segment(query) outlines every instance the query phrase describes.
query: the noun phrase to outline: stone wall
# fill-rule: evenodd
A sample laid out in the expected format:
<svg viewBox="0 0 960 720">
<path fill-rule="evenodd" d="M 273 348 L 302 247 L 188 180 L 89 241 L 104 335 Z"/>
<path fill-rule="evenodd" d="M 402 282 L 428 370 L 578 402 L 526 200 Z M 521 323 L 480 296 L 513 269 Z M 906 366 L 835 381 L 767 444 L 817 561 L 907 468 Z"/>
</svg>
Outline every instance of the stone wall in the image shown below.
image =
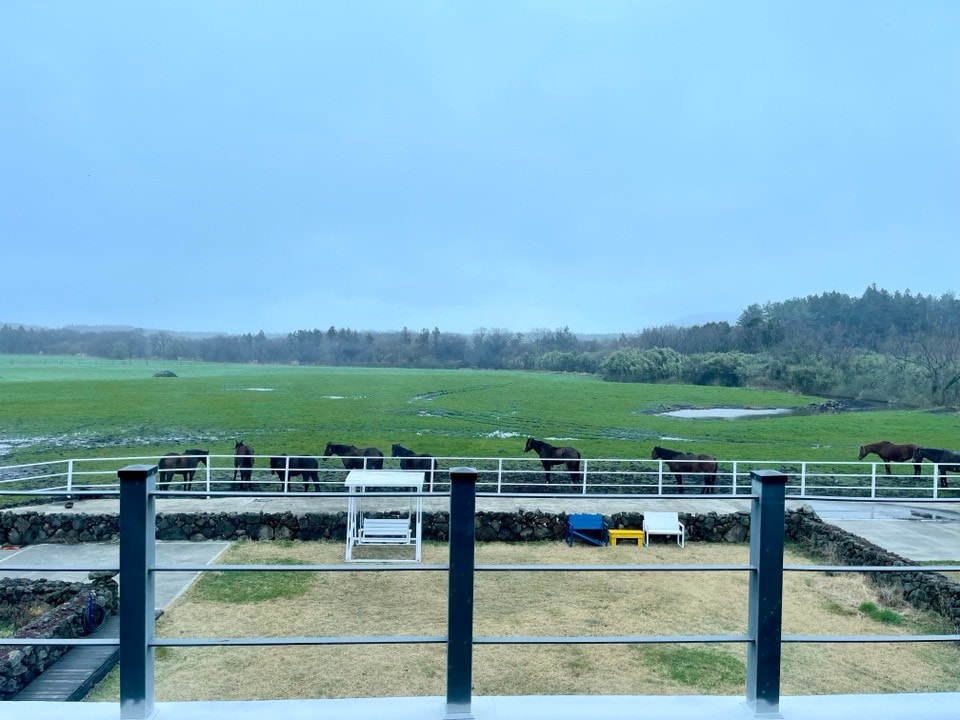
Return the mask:
<svg viewBox="0 0 960 720">
<path fill-rule="evenodd" d="M 224 513 L 158 514 L 156 539 L 163 540 L 317 540 L 322 539 L 345 540 L 347 517 L 345 512 L 325 514 L 284 512 L 278 514 L 256 513 Z M 0 512 L 0 544 L 19 546 L 42 543 L 117 542 L 119 538 L 119 524 L 117 515 L 88 515 L 64 513 L 26 513 Z M 566 513 L 555 514 L 538 511 L 482 512 L 476 514 L 476 536 L 478 541 L 517 541 L 560 540 L 565 536 Z M 749 513 L 722 515 L 712 512 L 704 514 L 681 514 L 689 541 L 744 542 L 749 536 Z M 449 515 L 445 512 L 423 514 L 423 539 L 445 541 L 449 536 Z M 615 513 L 606 517 L 612 528 L 642 528 L 642 513 Z"/>
<path fill-rule="evenodd" d="M 811 554 L 831 564 L 840 565 L 885 566 L 916 565 L 914 561 L 901 557 L 846 531 L 823 522 L 811 508 L 803 508 L 786 514 L 785 533 L 787 540 L 798 544 Z M 960 633 L 960 585 L 937 572 L 908 572 L 891 572 L 865 573 L 866 577 L 878 587 L 891 588 L 902 594 L 904 600 L 918 609 L 931 611 L 941 615 L 952 624 L 955 632 Z"/>
<path fill-rule="evenodd" d="M 18 638 L 76 638 L 88 634 L 83 620 L 89 594 L 93 593 L 95 600 L 111 614 L 116 614 L 118 607 L 118 585 L 111 577 L 113 573 L 94 573 L 97 577 L 93 583 L 68 583 L 59 581 L 0 578 L 0 606 L 14 608 L 40 604 L 50 606 L 49 610 L 20 628 L 14 635 Z M 69 647 L 56 645 L 6 646 L 0 645 L 0 700 L 7 700 L 14 696 L 67 651 Z"/>
</svg>

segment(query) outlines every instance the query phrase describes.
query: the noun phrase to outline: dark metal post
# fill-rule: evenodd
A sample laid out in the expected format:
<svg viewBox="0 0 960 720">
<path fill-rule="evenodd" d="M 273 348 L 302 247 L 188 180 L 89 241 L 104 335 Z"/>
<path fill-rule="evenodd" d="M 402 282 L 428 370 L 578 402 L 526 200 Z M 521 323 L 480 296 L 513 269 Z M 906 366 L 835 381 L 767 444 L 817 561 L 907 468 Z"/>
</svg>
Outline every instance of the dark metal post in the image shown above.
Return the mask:
<svg viewBox="0 0 960 720">
<path fill-rule="evenodd" d="M 154 465 L 130 465 L 118 471 L 120 483 L 120 698 L 120 717 L 124 720 L 142 720 L 154 714 L 154 650 L 150 645 L 154 637 L 155 601 L 153 568 L 155 557 L 155 500 L 153 496 L 158 468 Z"/>
<path fill-rule="evenodd" d="M 781 717 L 779 711 L 782 613 L 784 521 L 786 474 L 773 470 L 751 471 L 752 491 L 757 497 L 752 503 L 750 531 L 750 564 L 756 569 L 750 573 L 749 594 L 748 633 L 754 640 L 748 645 L 746 691 L 746 701 L 757 717 Z"/>
<path fill-rule="evenodd" d="M 448 627 L 447 640 L 447 687 L 445 711 L 442 717 L 448 720 L 473 718 L 471 703 L 473 632 L 475 513 L 477 471 L 471 468 L 459 467 L 450 469 L 451 489 L 449 532 Z"/>
</svg>

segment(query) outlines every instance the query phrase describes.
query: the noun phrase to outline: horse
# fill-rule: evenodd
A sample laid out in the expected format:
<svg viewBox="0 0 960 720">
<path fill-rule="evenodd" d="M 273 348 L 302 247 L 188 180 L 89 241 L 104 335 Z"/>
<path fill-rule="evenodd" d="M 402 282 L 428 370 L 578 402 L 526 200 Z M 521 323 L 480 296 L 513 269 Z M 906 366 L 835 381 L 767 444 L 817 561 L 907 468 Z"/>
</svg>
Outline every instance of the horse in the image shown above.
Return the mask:
<svg viewBox="0 0 960 720">
<path fill-rule="evenodd" d="M 233 482 L 237 482 L 238 471 L 241 483 L 249 483 L 252 476 L 252 468 L 254 464 L 254 457 L 255 453 L 253 448 L 243 443 L 243 441 L 237 441 L 235 444 L 234 463 L 235 469 L 233 476 Z"/>
<path fill-rule="evenodd" d="M 651 452 L 651 459 L 665 461 L 670 471 L 674 476 L 682 491 L 683 475 L 687 473 L 701 473 L 703 478 L 702 494 L 715 492 L 715 487 L 717 468 L 717 462 L 715 458 L 707 454 L 692 454 L 668 449 L 656 445 Z"/>
<path fill-rule="evenodd" d="M 352 445 L 328 443 L 324 451 L 324 456 L 330 457 L 334 455 L 341 456 L 341 461 L 345 469 L 349 470 L 360 469 L 383 469 L 383 453 L 375 447 L 359 448 Z"/>
<path fill-rule="evenodd" d="M 318 461 L 315 457 L 289 456 L 284 454 L 268 458 L 271 470 L 284 485 L 288 484 L 291 477 L 301 476 L 304 492 L 308 491 L 310 482 L 314 483 L 314 492 L 319 491 Z"/>
<path fill-rule="evenodd" d="M 573 447 L 562 446 L 558 447 L 529 436 L 526 442 L 524 452 L 535 451 L 541 459 L 541 463 L 544 469 L 547 483 L 551 483 L 551 468 L 557 465 L 565 465 L 568 473 L 571 472 L 575 474 L 579 473 L 581 468 L 581 453 Z"/>
<path fill-rule="evenodd" d="M 179 474 L 183 478 L 183 490 L 191 490 L 194 475 L 200 462 L 208 465 L 209 450 L 189 449 L 181 453 L 168 453 L 161 457 L 158 464 L 160 484 L 169 486 L 174 475 Z"/>
<path fill-rule="evenodd" d="M 939 481 L 939 486 L 944 488 L 948 487 L 947 478 L 947 470 L 960 474 L 960 453 L 950 450 L 918 447 L 914 452 L 912 457 L 913 463 L 919 463 L 926 459 L 936 464 L 940 472 Z"/>
<path fill-rule="evenodd" d="M 391 448 L 391 453 L 392 457 L 400 457 L 400 468 L 403 470 L 425 470 L 424 475 L 424 481 L 427 486 L 427 492 L 432 492 L 434 481 L 434 475 L 437 469 L 437 464 L 435 459 L 431 455 L 424 453 L 416 453 L 398 444 L 393 444 Z"/>
<path fill-rule="evenodd" d="M 910 460 L 919 446 L 911 443 L 905 444 L 895 444 L 885 440 L 864 445 L 859 448 L 858 460 L 862 460 L 867 455 L 873 453 L 877 455 L 884 461 L 884 465 L 887 475 L 891 475 L 890 461 L 903 462 Z M 914 476 L 919 476 L 921 471 L 921 463 L 914 463 Z"/>
</svg>

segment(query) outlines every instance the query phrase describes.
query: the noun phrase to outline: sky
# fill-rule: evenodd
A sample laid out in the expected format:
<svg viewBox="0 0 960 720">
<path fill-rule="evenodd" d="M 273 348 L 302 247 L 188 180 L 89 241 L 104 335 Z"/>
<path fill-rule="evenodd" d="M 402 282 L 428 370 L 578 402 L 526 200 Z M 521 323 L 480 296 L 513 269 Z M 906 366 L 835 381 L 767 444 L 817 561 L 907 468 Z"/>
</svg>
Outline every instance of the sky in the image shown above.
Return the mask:
<svg viewBox="0 0 960 720">
<path fill-rule="evenodd" d="M 167 330 L 277 333 L 333 326 L 362 330 L 431 329 L 468 333 L 482 327 L 519 331 L 567 327 L 578 333 L 631 333 L 647 327 L 735 319 L 746 306 L 834 291 L 860 296 L 868 286 L 939 296 L 960 285 L 960 4 L 954 1 L 812 0 L 791 3 L 694 1 L 390 2 L 8 0 L 0 4 L 0 321 L 44 326 L 121 325 Z"/>
</svg>

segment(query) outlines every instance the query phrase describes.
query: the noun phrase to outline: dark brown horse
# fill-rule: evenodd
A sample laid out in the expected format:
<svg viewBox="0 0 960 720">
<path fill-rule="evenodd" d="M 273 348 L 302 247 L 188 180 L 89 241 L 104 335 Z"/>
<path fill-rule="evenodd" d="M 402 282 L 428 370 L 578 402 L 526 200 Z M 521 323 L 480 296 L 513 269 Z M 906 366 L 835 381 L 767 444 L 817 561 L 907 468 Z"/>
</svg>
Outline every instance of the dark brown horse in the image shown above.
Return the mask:
<svg viewBox="0 0 960 720">
<path fill-rule="evenodd" d="M 233 476 L 233 482 L 237 482 L 238 472 L 241 483 L 245 484 L 251 481 L 255 453 L 253 448 L 243 443 L 243 441 L 237 441 L 235 444 L 234 463 L 235 469 Z"/>
<path fill-rule="evenodd" d="M 375 447 L 359 448 L 352 445 L 328 443 L 324 451 L 324 456 L 329 457 L 336 455 L 340 456 L 344 468 L 349 470 L 360 469 L 383 469 L 383 453 Z"/>
<path fill-rule="evenodd" d="M 914 452 L 912 459 L 914 463 L 919 463 L 925 459 L 936 464 L 939 471 L 939 486 L 944 488 L 948 487 L 947 478 L 947 471 L 949 471 L 960 474 L 960 453 L 950 450 L 918 447 Z"/>
<path fill-rule="evenodd" d="M 424 470 L 424 480 L 427 492 L 432 492 L 434 483 L 434 475 L 437 469 L 436 461 L 431 455 L 424 453 L 416 453 L 398 444 L 393 444 L 391 450 L 392 456 L 401 458 L 399 463 L 402 470 Z"/>
<path fill-rule="evenodd" d="M 715 458 L 707 454 L 693 454 L 676 451 L 655 445 L 651 454 L 651 459 L 664 460 L 680 486 L 682 493 L 683 475 L 689 473 L 697 473 L 702 474 L 703 478 L 702 494 L 715 492 L 715 487 L 717 468 L 717 462 Z"/>
<path fill-rule="evenodd" d="M 158 464 L 160 485 L 169 486 L 174 475 L 179 474 L 182 478 L 182 489 L 191 490 L 195 472 L 200 463 L 208 464 L 209 450 L 189 449 L 181 453 L 168 453 L 161 457 Z"/>
<path fill-rule="evenodd" d="M 884 462 L 886 474 L 891 475 L 890 462 L 905 462 L 911 459 L 919 446 L 911 443 L 905 444 L 895 444 L 884 440 L 864 445 L 859 448 L 858 460 L 863 460 L 865 456 L 872 453 L 878 455 Z M 920 476 L 921 466 L 919 462 L 914 462 L 914 476 Z"/>
<path fill-rule="evenodd" d="M 524 452 L 535 451 L 541 459 L 541 463 L 544 469 L 547 483 L 551 483 L 551 470 L 554 466 L 562 464 L 566 466 L 568 473 L 579 474 L 581 467 L 581 453 L 573 447 L 563 446 L 554 446 L 544 441 L 529 437 L 526 442 Z"/>
<path fill-rule="evenodd" d="M 284 455 L 269 457 L 269 465 L 271 470 L 284 485 L 288 484 L 291 477 L 300 476 L 303 484 L 303 491 L 308 492 L 311 481 L 314 485 L 313 490 L 319 492 L 318 462 L 316 458 L 303 456 L 290 456 Z"/>
</svg>

